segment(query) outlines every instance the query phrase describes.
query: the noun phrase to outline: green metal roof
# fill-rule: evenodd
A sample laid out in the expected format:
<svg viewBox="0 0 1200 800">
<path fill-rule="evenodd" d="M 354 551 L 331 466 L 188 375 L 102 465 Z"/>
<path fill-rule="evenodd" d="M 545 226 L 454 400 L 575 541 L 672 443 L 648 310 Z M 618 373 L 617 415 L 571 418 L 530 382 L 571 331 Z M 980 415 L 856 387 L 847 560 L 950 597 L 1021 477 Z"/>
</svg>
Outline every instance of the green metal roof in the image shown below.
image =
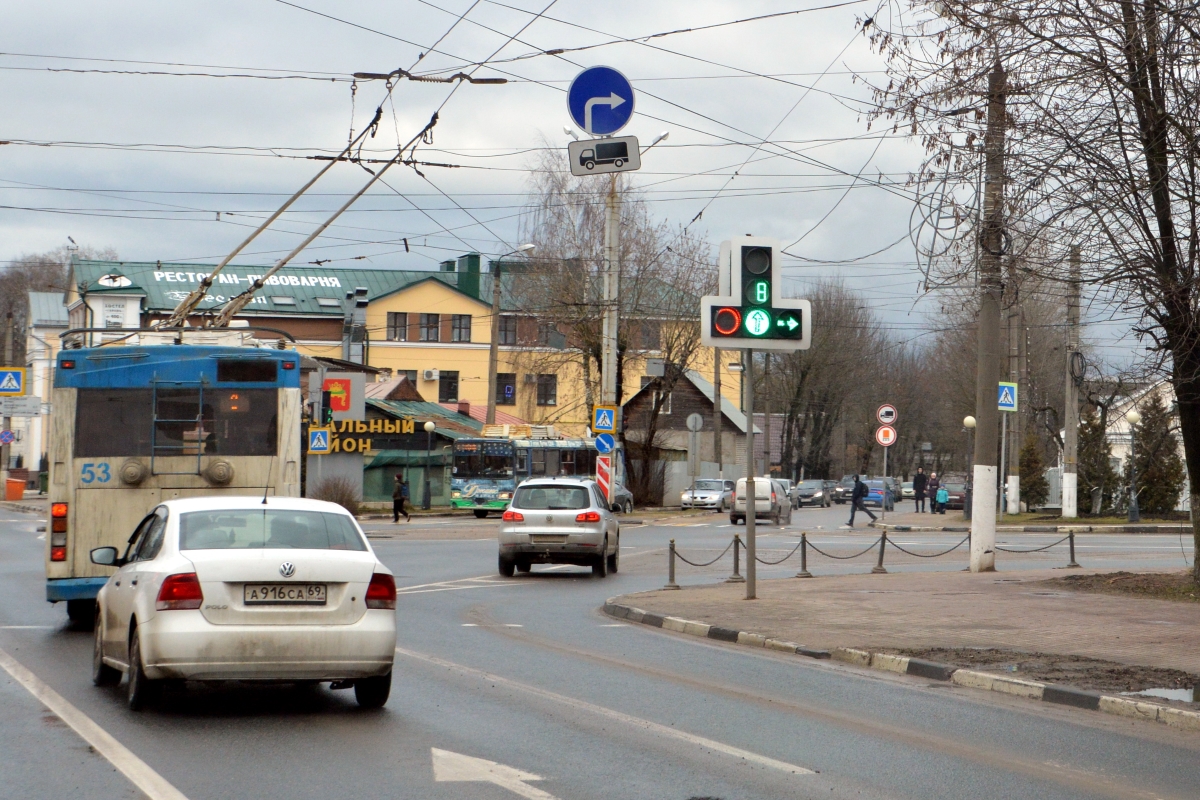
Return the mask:
<svg viewBox="0 0 1200 800">
<path fill-rule="evenodd" d="M 347 269 L 324 266 L 287 266 L 269 280 L 244 313 L 326 315 L 342 318 L 345 293 L 364 286 L 371 301 L 425 280 L 437 280 L 474 298 L 479 298 L 479 277 L 478 273 L 372 269 Z M 170 312 L 216 265 L 206 264 L 165 264 L 161 262 L 126 262 L 74 260 L 71 266 L 71 279 L 81 293 L 94 294 L 106 293 L 144 296 L 146 312 Z M 212 310 L 246 289 L 270 268 L 238 265 L 224 267 L 199 308 L 200 312 Z"/>
<path fill-rule="evenodd" d="M 367 398 L 366 404 L 395 417 L 407 417 L 419 420 L 432 420 L 435 424 L 435 434 L 451 439 L 478 437 L 482 430 L 483 424 L 470 417 L 445 408 L 437 403 L 417 401 L 383 400 Z"/>
</svg>

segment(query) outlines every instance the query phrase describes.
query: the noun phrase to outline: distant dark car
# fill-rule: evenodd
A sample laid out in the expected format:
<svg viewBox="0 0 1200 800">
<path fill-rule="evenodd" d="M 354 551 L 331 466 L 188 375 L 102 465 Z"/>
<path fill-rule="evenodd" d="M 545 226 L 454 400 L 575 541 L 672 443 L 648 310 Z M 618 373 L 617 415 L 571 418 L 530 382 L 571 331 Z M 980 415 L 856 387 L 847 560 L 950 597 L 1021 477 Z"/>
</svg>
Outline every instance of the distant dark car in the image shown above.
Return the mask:
<svg viewBox="0 0 1200 800">
<path fill-rule="evenodd" d="M 826 491 L 826 481 L 820 480 L 805 480 L 798 483 L 796 508 L 807 505 L 825 507 L 829 507 L 832 499 Z"/>
<path fill-rule="evenodd" d="M 850 501 L 853 491 L 854 482 L 852 477 L 845 477 L 837 484 L 832 497 L 833 501 L 839 504 L 844 504 Z"/>
<path fill-rule="evenodd" d="M 961 510 L 965 508 L 965 498 L 966 486 L 962 483 L 946 483 L 942 485 L 947 489 L 949 497 L 945 508 Z"/>
</svg>

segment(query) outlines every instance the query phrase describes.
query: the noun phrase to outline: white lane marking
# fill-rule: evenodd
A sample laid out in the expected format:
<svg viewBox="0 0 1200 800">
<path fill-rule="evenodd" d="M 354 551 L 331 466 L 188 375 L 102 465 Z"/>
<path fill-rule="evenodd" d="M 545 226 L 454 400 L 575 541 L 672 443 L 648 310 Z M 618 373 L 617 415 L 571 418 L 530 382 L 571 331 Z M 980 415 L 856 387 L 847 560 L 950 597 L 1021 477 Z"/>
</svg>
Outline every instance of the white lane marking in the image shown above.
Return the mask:
<svg viewBox="0 0 1200 800">
<path fill-rule="evenodd" d="M 524 628 L 523 624 L 506 623 L 502 625 L 505 627 L 516 628 Z"/>
<path fill-rule="evenodd" d="M 491 588 L 492 585 L 503 587 L 524 586 L 531 585 L 523 581 L 516 581 L 509 583 L 501 582 L 497 581 L 492 584 L 461 586 L 446 586 L 438 588 L 422 589 L 417 591 L 405 592 L 397 592 L 398 596 L 426 593 L 434 593 L 439 592 Z"/>
<path fill-rule="evenodd" d="M 623 723 L 659 736 L 675 739 L 767 767 L 794 774 L 815 774 L 811 770 L 664 725 L 503 677 L 434 656 L 397 647 L 396 651 L 399 655 L 475 677 L 495 685 L 499 685 Z"/>
<path fill-rule="evenodd" d="M 43 625 L 2 625 L 0 629 L 7 630 L 22 630 L 45 629 L 53 629 L 57 626 Z"/>
<path fill-rule="evenodd" d="M 612 623 L 608 624 L 602 624 L 598 627 L 609 628 L 620 628 L 629 627 L 625 624 L 617 623 Z"/>
<path fill-rule="evenodd" d="M 435 782 L 485 782 L 492 783 L 529 800 L 558 800 L 554 796 L 535 787 L 527 785 L 526 781 L 537 781 L 544 780 L 541 776 L 484 759 L 431 747 L 431 754 Z"/>
<path fill-rule="evenodd" d="M 0 648 L 0 666 L 48 709 L 61 719 L 94 749 L 105 758 L 151 800 L 188 800 L 183 794 L 107 732 Z"/>
<path fill-rule="evenodd" d="M 487 575 L 457 579 L 448 580 L 432 583 L 423 584 L 411 586 L 398 587 L 397 591 L 402 592 L 414 589 L 423 589 L 421 588 L 444 586 L 459 583 L 466 581 L 477 581 L 484 580 L 494 577 L 490 574 Z"/>
<path fill-rule="evenodd" d="M 464 623 L 460 626 L 463 627 L 478 627 L 478 624 L 472 623 Z"/>
</svg>

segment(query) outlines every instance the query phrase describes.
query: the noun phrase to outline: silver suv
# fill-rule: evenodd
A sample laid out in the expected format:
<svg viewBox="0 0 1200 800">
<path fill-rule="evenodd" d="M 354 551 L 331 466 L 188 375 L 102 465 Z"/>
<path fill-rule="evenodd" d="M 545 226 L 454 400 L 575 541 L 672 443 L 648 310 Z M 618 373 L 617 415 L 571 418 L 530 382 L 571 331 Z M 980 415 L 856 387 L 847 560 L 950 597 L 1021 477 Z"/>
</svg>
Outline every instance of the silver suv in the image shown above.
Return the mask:
<svg viewBox="0 0 1200 800">
<path fill-rule="evenodd" d="M 515 571 L 529 572 L 532 564 L 570 564 L 591 567 L 594 575 L 602 577 L 619 569 L 619 524 L 597 484 L 590 479 L 529 479 L 518 487 L 508 509 L 504 512 L 499 533 L 498 569 L 502 576 L 511 577 Z"/>
</svg>

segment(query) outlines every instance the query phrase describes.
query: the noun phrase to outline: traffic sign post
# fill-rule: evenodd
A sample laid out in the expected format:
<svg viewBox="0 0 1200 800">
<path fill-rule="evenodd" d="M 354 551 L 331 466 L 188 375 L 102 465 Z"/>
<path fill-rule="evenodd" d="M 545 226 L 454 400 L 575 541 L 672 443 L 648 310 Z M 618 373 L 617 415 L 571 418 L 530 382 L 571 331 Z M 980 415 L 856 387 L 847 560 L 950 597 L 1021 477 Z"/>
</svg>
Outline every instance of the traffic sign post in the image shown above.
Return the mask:
<svg viewBox="0 0 1200 800">
<path fill-rule="evenodd" d="M 592 432 L 599 434 L 603 433 L 614 434 L 617 432 L 617 406 L 598 405 L 593 408 L 592 425 Z"/>
<path fill-rule="evenodd" d="M 883 484 L 881 500 L 881 519 L 885 519 L 887 508 L 886 496 L 888 492 L 888 485 L 887 481 L 888 473 L 888 453 L 891 445 L 895 443 L 897 436 L 895 428 L 888 424 L 883 424 L 877 430 L 875 436 L 877 443 L 884 448 L 883 453 Z M 893 420 L 895 416 L 895 409 L 888 404 L 880 408 L 876 415 L 882 420 L 884 409 L 891 409 Z"/>
<path fill-rule="evenodd" d="M 0 367 L 0 396 L 19 396 L 25 394 L 25 388 L 26 368 L 22 367 L 9 367 Z"/>
<path fill-rule="evenodd" d="M 597 435 L 594 440 L 594 445 L 597 451 L 602 454 L 610 454 L 615 448 L 615 439 L 612 434 L 603 433 Z"/>
<path fill-rule="evenodd" d="M 1018 405 L 1018 384 L 1011 382 L 1000 382 L 998 385 L 997 403 L 999 412 L 1013 412 L 1017 411 Z"/>
<path fill-rule="evenodd" d="M 783 298 L 782 245 L 778 240 L 761 237 L 746 237 L 722 243 L 719 259 L 719 295 L 702 297 L 701 302 L 701 340 L 705 346 L 728 348 L 747 348 L 791 351 L 808 349 L 811 343 L 811 306 L 808 300 Z"/>
<path fill-rule="evenodd" d="M 622 129 L 631 119 L 634 109 L 634 94 L 631 84 L 623 74 L 610 67 L 599 66 L 586 69 L 577 75 L 568 89 L 567 100 L 569 115 L 578 127 L 591 136 L 605 136 L 613 134 Z"/>
<path fill-rule="evenodd" d="M 1004 516 L 1007 503 L 1008 488 L 1006 459 L 1008 450 L 1007 443 L 1007 425 L 1008 413 L 1001 413 L 1001 419 L 1002 423 L 1000 457 L 1000 470 L 1001 482 L 998 518 L 1002 520 Z M 1000 412 L 1016 412 L 1018 408 L 1018 384 L 1013 382 L 998 382 L 997 407 Z"/>
<path fill-rule="evenodd" d="M 598 484 L 610 506 L 612 502 L 611 482 L 612 478 L 612 457 L 609 455 L 598 455 L 596 459 L 596 479 Z"/>
<path fill-rule="evenodd" d="M 583 176 L 640 170 L 641 163 L 639 143 L 635 136 L 587 140 L 568 142 L 569 165 L 573 176 Z"/>
<path fill-rule="evenodd" d="M 332 434 L 332 430 L 329 428 L 310 427 L 308 433 L 308 454 L 315 455 L 325 455 L 331 453 Z"/>
<path fill-rule="evenodd" d="M 32 417 L 41 415 L 41 398 L 36 396 L 0 397 L 0 417 Z"/>
<path fill-rule="evenodd" d="M 882 404 L 877 411 L 877 419 L 882 425 L 889 426 L 894 425 L 899 417 L 896 408 L 890 404 Z"/>
</svg>

